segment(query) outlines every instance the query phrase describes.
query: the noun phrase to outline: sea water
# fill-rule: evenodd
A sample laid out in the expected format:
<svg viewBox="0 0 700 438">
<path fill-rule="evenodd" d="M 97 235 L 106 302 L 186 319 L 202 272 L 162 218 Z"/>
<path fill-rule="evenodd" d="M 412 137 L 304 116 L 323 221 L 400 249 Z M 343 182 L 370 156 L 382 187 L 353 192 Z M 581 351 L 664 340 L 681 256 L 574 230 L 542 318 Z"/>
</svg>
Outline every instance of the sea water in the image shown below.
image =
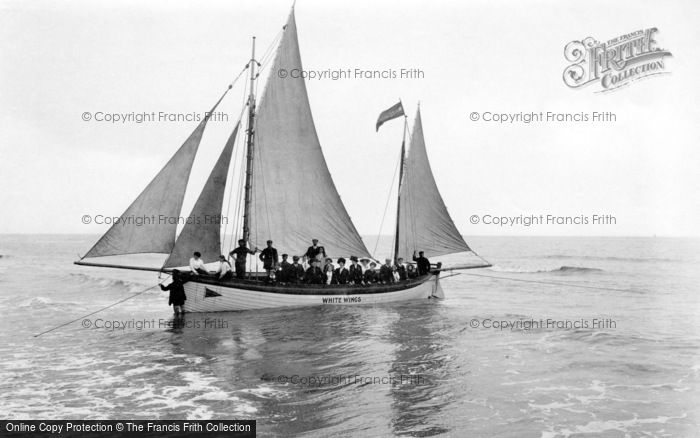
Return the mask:
<svg viewBox="0 0 700 438">
<path fill-rule="evenodd" d="M 71 264 L 98 236 L 0 235 L 0 417 L 10 419 L 257 419 L 260 436 L 287 435 L 324 436 L 463 436 L 548 437 L 571 436 L 696 436 L 700 430 L 700 239 L 668 238 L 474 237 L 466 240 L 495 266 L 442 279 L 446 299 L 378 305 L 324 306 L 302 308 L 188 315 L 174 322 L 166 293 L 152 287 L 159 281 L 156 273 L 82 267 Z M 92 315 L 84 316 L 145 290 L 140 295 Z M 75 322 L 37 337 L 33 336 L 77 318 Z M 447 264 L 461 261 L 444 257 L 432 259 Z"/>
</svg>

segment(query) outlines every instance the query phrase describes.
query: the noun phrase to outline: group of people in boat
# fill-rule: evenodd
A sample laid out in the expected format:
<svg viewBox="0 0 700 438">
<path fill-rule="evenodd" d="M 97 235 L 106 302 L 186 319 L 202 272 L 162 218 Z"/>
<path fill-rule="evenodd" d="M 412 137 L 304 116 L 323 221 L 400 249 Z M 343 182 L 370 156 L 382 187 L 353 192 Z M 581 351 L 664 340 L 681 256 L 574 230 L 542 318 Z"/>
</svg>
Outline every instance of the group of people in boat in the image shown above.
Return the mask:
<svg viewBox="0 0 700 438">
<path fill-rule="evenodd" d="M 199 252 L 195 252 L 190 260 L 191 275 L 215 276 L 222 281 L 234 278 L 245 279 L 247 257 L 258 253 L 269 283 L 286 284 L 322 284 L 353 285 L 390 284 L 428 274 L 430 270 L 430 263 L 422 251 L 412 254 L 415 264 L 405 263 L 403 258 L 398 258 L 395 264 L 390 258 L 377 268 L 377 263 L 367 258 L 349 257 L 350 263 L 343 257 L 338 258 L 335 265 L 332 258 L 328 257 L 324 247 L 319 245 L 318 239 L 312 239 L 312 244 L 303 255 L 293 255 L 290 263 L 289 254 L 282 254 L 280 259 L 271 239 L 267 241 L 267 246 L 261 252 L 257 248 L 249 249 L 245 240 L 238 240 L 239 246 L 229 253 L 234 265 L 222 254 L 219 258 L 218 270 L 211 272 L 207 270 Z"/>
<path fill-rule="evenodd" d="M 389 284 L 425 275 L 430 272 L 431 266 L 423 251 L 413 253 L 414 264 L 404 263 L 403 258 L 398 258 L 395 265 L 389 258 L 377 269 L 377 263 L 367 258 L 350 257 L 350 264 L 346 266 L 346 259 L 341 257 L 336 260 L 337 266 L 333 263 L 333 259 L 327 256 L 324 246 L 318 246 L 318 239 L 313 239 L 312 244 L 302 256 L 294 255 L 290 264 L 288 254 L 283 254 L 280 262 L 272 240 L 267 240 L 267 247 L 261 251 L 259 257 L 267 274 L 267 282 L 281 284 L 351 285 L 362 286 L 376 284 Z M 235 271 L 228 259 L 223 254 L 219 258 L 218 270 L 211 272 L 207 270 L 199 252 L 195 251 L 190 261 L 190 276 L 213 276 L 222 281 L 230 279 L 235 275 L 238 279 L 245 279 L 247 256 L 258 254 L 258 248 L 248 249 L 245 240 L 240 239 L 238 247 L 229 253 L 234 262 Z M 184 315 L 184 304 L 187 298 L 183 286 L 188 280 L 188 275 L 173 269 L 171 284 L 159 286 L 164 291 L 170 291 L 169 304 L 173 306 L 176 315 Z"/>
</svg>

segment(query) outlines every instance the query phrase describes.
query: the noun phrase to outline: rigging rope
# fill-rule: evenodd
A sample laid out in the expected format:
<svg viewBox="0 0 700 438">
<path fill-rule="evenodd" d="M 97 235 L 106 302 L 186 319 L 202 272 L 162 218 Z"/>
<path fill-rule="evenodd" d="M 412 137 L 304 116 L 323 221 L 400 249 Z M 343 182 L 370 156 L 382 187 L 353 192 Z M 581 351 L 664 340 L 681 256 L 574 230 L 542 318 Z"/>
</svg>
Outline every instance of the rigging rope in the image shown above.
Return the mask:
<svg viewBox="0 0 700 438">
<path fill-rule="evenodd" d="M 33 336 L 34 337 L 38 337 L 42 335 L 53 331 L 78 321 L 86 318 L 102 311 L 115 306 L 133 298 L 146 292 L 158 286 L 163 283 L 159 283 L 146 289 L 136 293 L 126 298 L 120 300 L 116 302 L 93 312 L 70 321 L 62 324 L 40 333 Z"/>
<path fill-rule="evenodd" d="M 391 199 L 394 183 L 396 179 L 401 160 L 400 156 L 395 168 L 394 174 L 391 181 L 391 185 L 389 189 L 389 193 L 387 199 L 384 211 L 380 225 L 374 249 L 372 255 L 376 260 L 376 253 L 384 223 L 389 204 Z"/>
<path fill-rule="evenodd" d="M 475 251 L 470 248 L 469 251 L 484 262 L 485 263 L 489 265 L 491 265 L 491 263 L 487 260 L 475 252 Z"/>
<path fill-rule="evenodd" d="M 272 41 L 262 56 L 259 64 L 261 71 L 268 62 L 271 59 L 267 58 L 273 53 L 272 48 L 277 46 L 282 36 L 282 34 L 285 29 L 284 26 L 277 34 Z"/>
</svg>

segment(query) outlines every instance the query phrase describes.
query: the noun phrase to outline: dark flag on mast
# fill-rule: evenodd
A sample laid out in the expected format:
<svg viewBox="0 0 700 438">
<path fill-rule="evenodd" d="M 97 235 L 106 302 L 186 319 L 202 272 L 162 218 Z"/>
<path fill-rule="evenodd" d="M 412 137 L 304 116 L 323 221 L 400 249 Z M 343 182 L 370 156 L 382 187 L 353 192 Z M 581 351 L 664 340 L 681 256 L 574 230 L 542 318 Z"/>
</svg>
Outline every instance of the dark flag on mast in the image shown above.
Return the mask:
<svg viewBox="0 0 700 438">
<path fill-rule="evenodd" d="M 384 123 L 388 121 L 399 117 L 405 115 L 404 110 L 401 101 L 390 108 L 384 111 L 380 114 L 376 124 L 376 131 L 378 131 L 379 127 Z"/>
</svg>

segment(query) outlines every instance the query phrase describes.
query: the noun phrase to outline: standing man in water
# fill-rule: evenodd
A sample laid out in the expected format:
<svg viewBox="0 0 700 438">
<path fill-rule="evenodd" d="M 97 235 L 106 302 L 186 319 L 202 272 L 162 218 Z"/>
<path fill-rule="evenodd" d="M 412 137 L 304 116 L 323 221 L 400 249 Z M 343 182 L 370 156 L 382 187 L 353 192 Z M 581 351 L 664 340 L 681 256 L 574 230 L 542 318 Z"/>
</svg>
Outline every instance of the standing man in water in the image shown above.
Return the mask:
<svg viewBox="0 0 700 438">
<path fill-rule="evenodd" d="M 174 312 L 176 316 L 184 314 L 184 304 L 187 298 L 185 293 L 183 284 L 188 281 L 182 277 L 177 269 L 172 271 L 172 282 L 166 286 L 159 284 L 162 291 L 170 291 L 168 304 L 173 306 Z"/>
<path fill-rule="evenodd" d="M 246 266 L 246 262 L 248 254 L 254 255 L 257 251 L 257 247 L 253 250 L 248 248 L 245 240 L 241 239 L 238 241 L 239 247 L 233 250 L 229 254 L 229 256 L 234 257 L 235 262 L 234 263 L 236 275 L 236 278 L 241 279 L 245 279 Z"/>
<path fill-rule="evenodd" d="M 430 263 L 428 259 L 424 255 L 424 251 L 418 252 L 418 258 L 416 255 L 416 251 L 414 251 L 413 256 L 413 261 L 415 261 L 417 265 L 417 271 L 419 276 L 425 275 L 430 272 Z"/>
</svg>

